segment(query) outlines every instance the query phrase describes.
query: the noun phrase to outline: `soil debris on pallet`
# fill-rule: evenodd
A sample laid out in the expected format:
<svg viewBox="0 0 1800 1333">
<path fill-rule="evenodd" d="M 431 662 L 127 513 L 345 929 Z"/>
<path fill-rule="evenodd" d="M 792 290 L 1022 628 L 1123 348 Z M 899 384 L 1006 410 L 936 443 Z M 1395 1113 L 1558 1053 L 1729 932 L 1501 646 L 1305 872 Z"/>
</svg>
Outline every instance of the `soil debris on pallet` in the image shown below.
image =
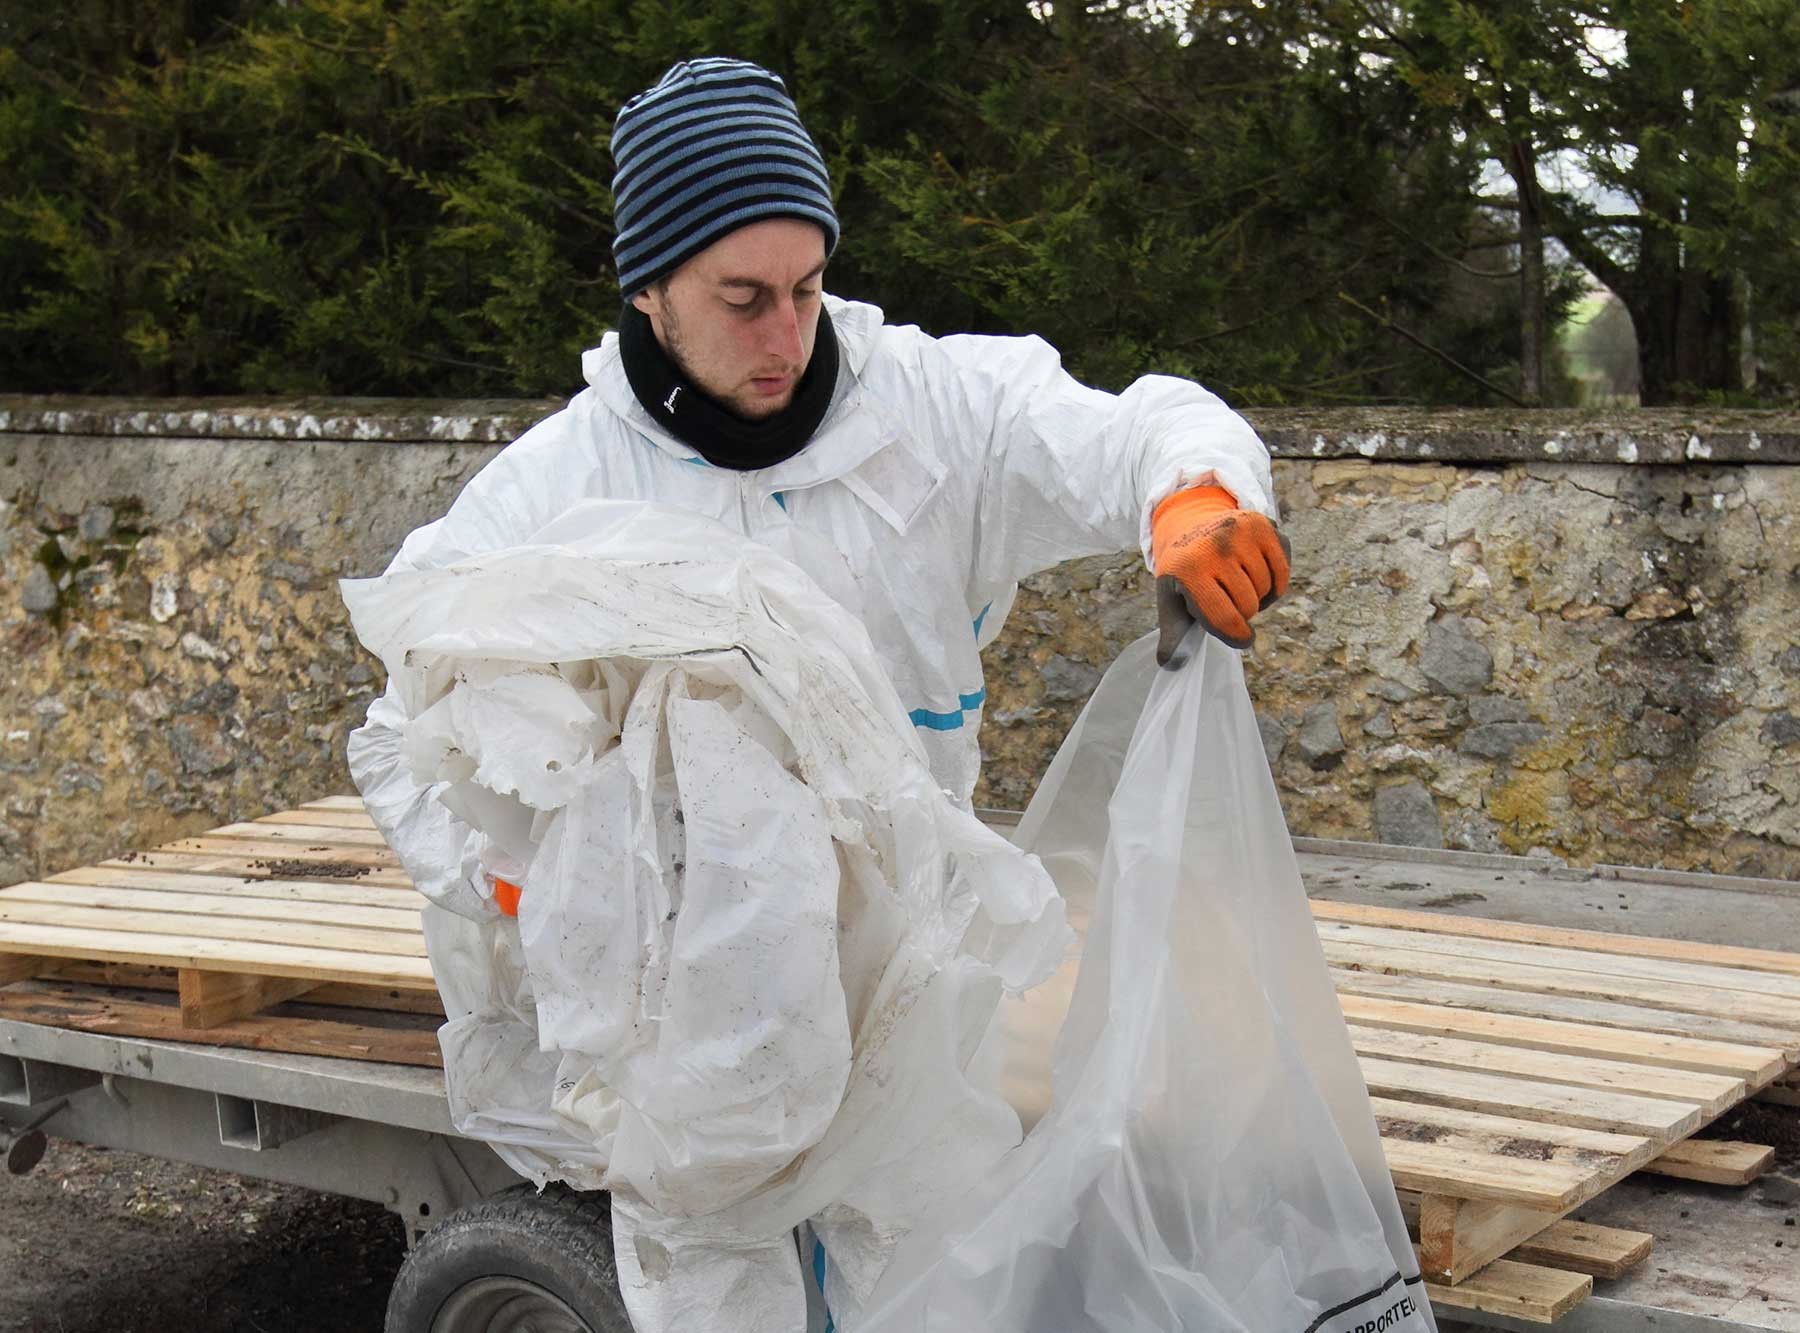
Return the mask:
<svg viewBox="0 0 1800 1333">
<path fill-rule="evenodd" d="M 320 879 L 333 880 L 358 878 L 370 874 L 374 867 L 346 862 L 322 862 L 283 858 L 249 862 L 252 868 L 269 872 L 261 878 L 279 879 Z"/>
</svg>

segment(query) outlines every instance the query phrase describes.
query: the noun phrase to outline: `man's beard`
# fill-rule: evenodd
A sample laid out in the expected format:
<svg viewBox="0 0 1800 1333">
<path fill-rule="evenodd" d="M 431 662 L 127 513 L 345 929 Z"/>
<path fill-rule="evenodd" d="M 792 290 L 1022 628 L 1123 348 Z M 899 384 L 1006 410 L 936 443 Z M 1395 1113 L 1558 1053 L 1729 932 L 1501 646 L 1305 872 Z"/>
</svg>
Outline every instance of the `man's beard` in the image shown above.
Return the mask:
<svg viewBox="0 0 1800 1333">
<path fill-rule="evenodd" d="M 791 404 L 793 397 L 791 390 L 783 400 L 772 406 L 748 405 L 717 391 L 703 380 L 689 359 L 679 323 L 669 303 L 665 300 L 662 307 L 664 352 L 687 379 L 709 397 L 734 415 L 749 421 L 763 420 L 781 411 Z"/>
</svg>

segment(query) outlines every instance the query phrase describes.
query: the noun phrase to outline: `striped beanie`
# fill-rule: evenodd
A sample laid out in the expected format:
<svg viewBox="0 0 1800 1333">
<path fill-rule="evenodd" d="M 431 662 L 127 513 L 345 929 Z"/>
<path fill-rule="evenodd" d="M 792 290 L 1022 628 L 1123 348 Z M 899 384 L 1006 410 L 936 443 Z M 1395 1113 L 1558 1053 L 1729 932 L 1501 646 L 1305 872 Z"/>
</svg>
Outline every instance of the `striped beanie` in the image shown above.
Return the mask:
<svg viewBox="0 0 1800 1333">
<path fill-rule="evenodd" d="M 655 86 L 629 100 L 617 115 L 611 142 L 614 161 L 615 260 L 623 293 L 631 297 L 728 233 L 748 223 L 774 217 L 792 217 L 815 222 L 825 231 L 827 255 L 834 249 L 839 235 L 825 162 L 802 123 L 780 77 L 748 62 L 715 57 L 677 62 Z"/>
</svg>

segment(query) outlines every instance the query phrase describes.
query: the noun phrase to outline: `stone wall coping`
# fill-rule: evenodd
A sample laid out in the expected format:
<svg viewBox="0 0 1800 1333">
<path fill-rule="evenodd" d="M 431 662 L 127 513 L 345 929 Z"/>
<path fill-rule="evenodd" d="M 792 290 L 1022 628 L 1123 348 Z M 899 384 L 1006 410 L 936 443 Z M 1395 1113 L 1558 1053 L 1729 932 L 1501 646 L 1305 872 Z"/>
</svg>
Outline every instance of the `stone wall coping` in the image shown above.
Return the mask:
<svg viewBox="0 0 1800 1333">
<path fill-rule="evenodd" d="M 1243 414 L 1258 428 L 1275 456 L 1294 458 L 1363 458 L 1372 460 L 1465 463 L 1565 462 L 1617 464 L 1800 463 L 1800 411 L 1775 409 L 1714 410 L 1678 408 L 1616 409 L 1602 412 L 1567 409 L 1368 408 L 1249 409 Z"/>
<path fill-rule="evenodd" d="M 1535 462 L 1634 464 L 1800 463 L 1800 410 L 1621 409 L 1599 412 L 1564 409 L 1479 409 L 1392 407 L 1246 409 L 1244 414 L 1259 430 L 1275 457 L 1484 464 Z M 64 396 L 0 396 L 0 433 L 67 436 L 415 443 L 506 443 L 562 404 L 546 399 L 268 398 L 149 398 Z"/>
<path fill-rule="evenodd" d="M 410 443 L 506 443 L 564 404 L 548 399 L 421 399 L 366 397 L 294 398 L 143 398 L 68 396 L 0 396 L 0 433 L 102 437 Z"/>
</svg>

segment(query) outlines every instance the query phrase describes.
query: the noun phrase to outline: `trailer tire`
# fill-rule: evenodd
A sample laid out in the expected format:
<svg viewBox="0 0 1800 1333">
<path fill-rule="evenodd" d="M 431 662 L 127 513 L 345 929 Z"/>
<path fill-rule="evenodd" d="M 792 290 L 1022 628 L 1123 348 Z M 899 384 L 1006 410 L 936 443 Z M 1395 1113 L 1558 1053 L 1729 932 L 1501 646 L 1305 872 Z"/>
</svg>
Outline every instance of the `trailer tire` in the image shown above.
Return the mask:
<svg viewBox="0 0 1800 1333">
<path fill-rule="evenodd" d="M 510 1188 L 455 1213 L 417 1241 L 396 1277 L 387 1308 L 385 1333 L 502 1333 L 515 1328 L 552 1333 L 632 1333 L 616 1277 L 608 1195 L 553 1184 L 539 1194 L 530 1184 Z"/>
</svg>

